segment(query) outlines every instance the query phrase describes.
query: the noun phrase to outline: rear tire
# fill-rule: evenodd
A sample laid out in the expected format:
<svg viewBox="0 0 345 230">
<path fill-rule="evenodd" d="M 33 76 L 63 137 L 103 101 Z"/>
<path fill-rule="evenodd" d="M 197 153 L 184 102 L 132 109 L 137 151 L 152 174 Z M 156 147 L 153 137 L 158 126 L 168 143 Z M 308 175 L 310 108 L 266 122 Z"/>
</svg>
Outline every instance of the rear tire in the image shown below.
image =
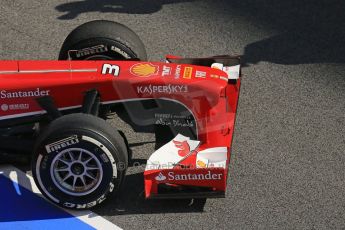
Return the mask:
<svg viewBox="0 0 345 230">
<path fill-rule="evenodd" d="M 103 20 L 96 20 L 81 25 L 74 29 L 66 38 L 61 48 L 59 56 L 59 60 L 64 60 L 68 59 L 77 60 L 124 60 L 128 59 L 141 60 L 145 61 L 147 58 L 146 51 L 143 43 L 135 32 L 123 25 L 115 22 Z"/>
<path fill-rule="evenodd" d="M 128 153 L 123 139 L 117 130 L 109 125 L 106 121 L 94 116 L 85 114 L 73 114 L 64 116 L 53 121 L 39 137 L 34 149 L 34 154 L 32 162 L 32 170 L 35 181 L 42 194 L 50 200 L 58 205 L 66 208 L 79 209 L 85 209 L 90 208 L 104 201 L 110 193 L 119 191 L 121 185 L 123 181 L 128 164 Z"/>
</svg>

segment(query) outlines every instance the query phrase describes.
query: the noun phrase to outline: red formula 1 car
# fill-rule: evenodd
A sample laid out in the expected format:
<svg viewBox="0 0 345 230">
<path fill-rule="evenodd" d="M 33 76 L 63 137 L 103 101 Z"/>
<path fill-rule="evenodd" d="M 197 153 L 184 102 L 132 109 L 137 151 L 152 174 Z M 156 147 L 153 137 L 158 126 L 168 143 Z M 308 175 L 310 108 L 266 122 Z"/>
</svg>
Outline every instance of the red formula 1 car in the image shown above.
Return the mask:
<svg viewBox="0 0 345 230">
<path fill-rule="evenodd" d="M 146 53 L 143 44 L 135 33 L 121 24 L 107 21 L 94 21 L 79 26 L 67 37 L 61 49 L 59 61 L 0 61 L 0 146 L 3 151 L 32 151 L 32 170 L 35 181 L 41 191 L 49 200 L 63 207 L 80 209 L 92 207 L 104 201 L 111 192 L 118 191 L 123 182 L 130 157 L 125 136 L 104 119 L 109 112 L 120 111 L 126 115 L 123 119 L 134 127 L 151 126 L 156 135 L 157 149 L 148 160 L 144 174 L 145 192 L 146 198 L 196 198 L 221 197 L 225 194 L 231 145 L 240 86 L 240 62 L 238 57 L 228 56 L 218 56 L 207 58 L 182 58 L 168 55 L 165 63 L 153 62 L 146 62 Z M 35 144 L 31 149 L 29 143 L 33 140 Z"/>
</svg>

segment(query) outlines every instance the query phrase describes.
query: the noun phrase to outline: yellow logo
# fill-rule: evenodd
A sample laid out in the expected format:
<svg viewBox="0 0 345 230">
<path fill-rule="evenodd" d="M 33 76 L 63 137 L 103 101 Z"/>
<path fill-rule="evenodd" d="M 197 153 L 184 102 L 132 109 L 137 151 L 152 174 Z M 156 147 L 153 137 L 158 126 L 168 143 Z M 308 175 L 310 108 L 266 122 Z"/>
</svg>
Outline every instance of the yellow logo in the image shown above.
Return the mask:
<svg viewBox="0 0 345 230">
<path fill-rule="evenodd" d="M 199 160 L 197 162 L 197 166 L 199 166 L 201 168 L 206 168 L 207 166 L 203 161 Z"/>
<path fill-rule="evenodd" d="M 183 78 L 187 79 L 191 79 L 193 68 L 191 67 L 185 67 L 184 69 Z"/>
<path fill-rule="evenodd" d="M 159 70 L 159 66 L 151 64 L 152 63 L 139 63 L 134 65 L 133 65 L 130 70 L 131 73 L 136 76 L 141 77 L 149 77 L 153 75 L 157 75 Z"/>
</svg>

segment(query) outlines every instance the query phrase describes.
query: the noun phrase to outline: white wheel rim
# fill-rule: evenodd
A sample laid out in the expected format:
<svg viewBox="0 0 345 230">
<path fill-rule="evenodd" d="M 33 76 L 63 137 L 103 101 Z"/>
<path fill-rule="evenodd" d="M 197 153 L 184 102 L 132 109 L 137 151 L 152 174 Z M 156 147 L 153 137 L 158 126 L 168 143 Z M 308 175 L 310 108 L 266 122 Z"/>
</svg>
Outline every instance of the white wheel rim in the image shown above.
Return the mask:
<svg viewBox="0 0 345 230">
<path fill-rule="evenodd" d="M 70 148 L 62 151 L 55 156 L 51 164 L 50 171 L 52 180 L 57 187 L 62 191 L 67 194 L 74 196 L 84 196 L 89 194 L 96 190 L 100 184 L 102 180 L 103 176 L 103 171 L 102 166 L 100 162 L 96 156 L 90 152 L 84 149 L 80 148 Z"/>
</svg>

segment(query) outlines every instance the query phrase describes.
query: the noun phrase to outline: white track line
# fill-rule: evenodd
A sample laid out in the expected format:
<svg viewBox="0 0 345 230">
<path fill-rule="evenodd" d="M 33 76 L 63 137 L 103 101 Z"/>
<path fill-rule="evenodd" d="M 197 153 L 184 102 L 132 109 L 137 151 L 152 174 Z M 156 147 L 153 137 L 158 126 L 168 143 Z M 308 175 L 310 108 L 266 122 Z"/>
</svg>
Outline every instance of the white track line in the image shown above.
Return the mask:
<svg viewBox="0 0 345 230">
<path fill-rule="evenodd" d="M 9 175 L 9 177 L 12 181 L 12 182 L 17 194 L 21 196 L 21 192 L 19 186 L 18 180 L 18 176 L 16 171 L 11 171 Z"/>
<path fill-rule="evenodd" d="M 34 193 L 39 196 L 43 197 L 36 185 L 32 176 L 26 174 L 13 166 L 8 165 L 0 166 L 0 173 L 17 183 L 21 186 Z M 91 226 L 97 229 L 104 229 L 109 230 L 107 229 L 121 230 L 121 228 L 100 216 L 88 210 L 79 211 L 67 209 L 62 209 L 72 215 Z M 12 180 L 12 178 L 16 179 L 17 180 Z M 61 207 L 56 206 L 60 209 Z M 51 202 L 47 200 L 47 202 Z"/>
</svg>

